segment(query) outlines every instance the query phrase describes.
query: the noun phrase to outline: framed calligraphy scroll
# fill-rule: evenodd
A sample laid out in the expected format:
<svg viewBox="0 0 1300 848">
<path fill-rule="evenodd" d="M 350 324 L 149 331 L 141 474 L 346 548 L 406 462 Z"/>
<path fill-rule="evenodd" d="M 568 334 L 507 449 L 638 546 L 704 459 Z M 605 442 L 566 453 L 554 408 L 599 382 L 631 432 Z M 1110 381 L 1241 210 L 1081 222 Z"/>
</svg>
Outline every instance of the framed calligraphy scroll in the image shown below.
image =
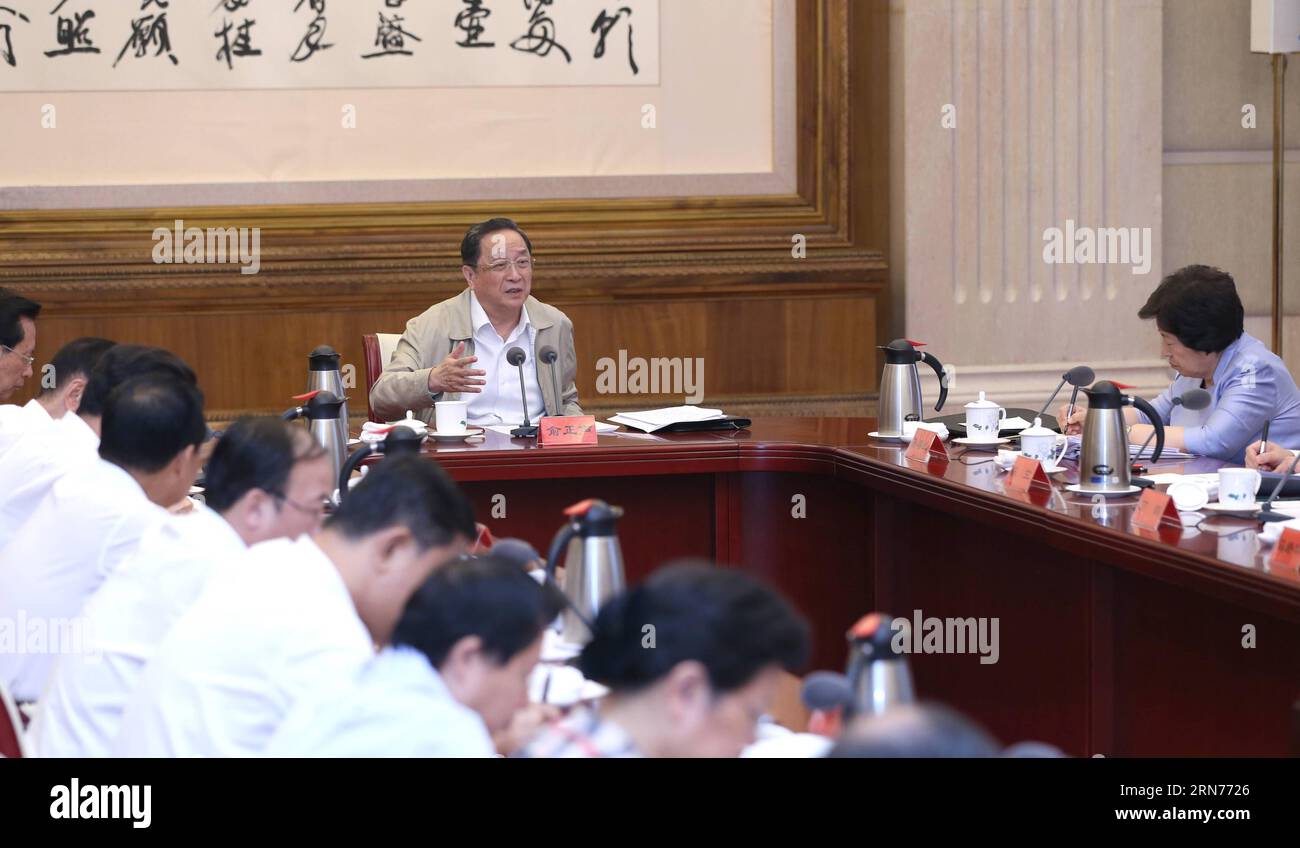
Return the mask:
<svg viewBox="0 0 1300 848">
<path fill-rule="evenodd" d="M 301 390 L 301 358 L 322 341 L 335 345 L 349 365 L 363 362 L 361 333 L 399 332 L 407 319 L 464 287 L 457 247 L 468 223 L 504 213 L 527 229 L 537 250 L 536 293 L 574 320 L 584 411 L 627 407 L 626 399 L 598 394 L 595 363 L 624 349 L 633 355 L 704 358 L 708 400 L 742 413 L 861 414 L 879 376 L 875 345 L 889 338 L 890 54 L 889 0 L 658 0 L 658 83 L 506 86 L 0 91 L 0 283 L 42 301 L 40 357 L 79 334 L 166 346 L 196 365 L 213 418 L 280 409 Z M 160 262 L 157 232 L 245 233 L 256 260 L 196 262 L 176 248 Z M 6 30 L 20 64 L 32 49 L 57 49 L 58 0 L 0 0 L 29 17 Z M 495 15 L 482 20 L 498 51 L 510 40 L 494 31 L 509 4 L 532 15 L 534 0 L 486 0 Z M 606 12 L 632 8 L 634 55 L 643 77 L 652 65 L 637 19 L 642 3 L 608 2 Z M 626 61 L 625 17 L 609 31 L 603 61 Z M 574 2 L 556 0 L 551 6 L 558 39 L 577 60 L 577 49 L 560 11 Z M 168 9 L 195 6 L 217 19 L 225 0 L 169 0 Z M 347 47 L 332 13 L 344 0 L 326 0 L 327 37 Z M 375 40 L 379 0 L 345 0 L 372 11 L 363 40 Z M 278 0 L 301 26 L 313 0 Z M 465 3 L 437 0 L 449 33 Z M 510 59 L 565 65 L 554 49 L 545 57 L 513 50 Z M 680 397 L 636 397 L 639 407 L 682 402 Z M 155 42 L 140 63 L 171 63 Z M 598 35 L 585 20 L 580 36 L 593 54 Z M 116 56 L 123 43 L 105 36 L 91 38 Z M 252 30 L 249 45 L 268 51 L 267 33 Z M 817 327 L 821 343 L 809 346 L 802 328 Z M 103 0 L 102 6 L 137 7 L 141 0 Z M 39 22 L 42 42 L 19 40 Z"/>
<path fill-rule="evenodd" d="M 148 0 L 6 0 L 0 6 L 24 11 L 25 21 L 0 11 L 14 64 L 0 60 L 0 126 L 6 134 L 6 155 L 0 158 L 0 209 L 128 208 L 280 203 L 386 203 L 649 196 L 789 194 L 796 182 L 796 26 L 793 0 L 302 0 L 168 0 L 165 9 Z"/>
<path fill-rule="evenodd" d="M 318 88 L 657 85 L 659 81 L 659 0 L 528 0 L 243 0 L 6 0 L 0 7 L 0 91 L 93 91 Z"/>
</svg>

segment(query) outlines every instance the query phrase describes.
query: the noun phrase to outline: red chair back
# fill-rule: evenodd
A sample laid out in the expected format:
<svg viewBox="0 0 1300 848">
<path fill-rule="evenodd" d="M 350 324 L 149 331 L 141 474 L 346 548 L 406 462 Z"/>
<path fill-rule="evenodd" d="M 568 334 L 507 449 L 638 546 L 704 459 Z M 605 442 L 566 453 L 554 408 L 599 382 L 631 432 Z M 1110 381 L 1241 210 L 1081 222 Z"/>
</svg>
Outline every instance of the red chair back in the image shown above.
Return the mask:
<svg viewBox="0 0 1300 848">
<path fill-rule="evenodd" d="M 383 366 L 378 340 L 375 333 L 363 334 L 362 340 L 365 365 L 366 392 L 368 400 L 370 391 L 382 372 Z M 382 423 L 372 411 L 369 411 L 369 420 Z"/>
</svg>

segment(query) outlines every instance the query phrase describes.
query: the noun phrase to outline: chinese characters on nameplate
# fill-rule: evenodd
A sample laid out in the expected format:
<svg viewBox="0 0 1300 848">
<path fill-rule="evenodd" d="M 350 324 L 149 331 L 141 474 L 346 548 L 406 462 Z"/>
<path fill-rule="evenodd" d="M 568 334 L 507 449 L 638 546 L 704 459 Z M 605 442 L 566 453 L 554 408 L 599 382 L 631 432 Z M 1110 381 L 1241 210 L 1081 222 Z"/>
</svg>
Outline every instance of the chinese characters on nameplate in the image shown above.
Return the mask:
<svg viewBox="0 0 1300 848">
<path fill-rule="evenodd" d="M 659 84 L 659 0 L 205 0 L 0 0 L 0 91 L 102 91 L 311 88 L 655 85 Z"/>
</svg>

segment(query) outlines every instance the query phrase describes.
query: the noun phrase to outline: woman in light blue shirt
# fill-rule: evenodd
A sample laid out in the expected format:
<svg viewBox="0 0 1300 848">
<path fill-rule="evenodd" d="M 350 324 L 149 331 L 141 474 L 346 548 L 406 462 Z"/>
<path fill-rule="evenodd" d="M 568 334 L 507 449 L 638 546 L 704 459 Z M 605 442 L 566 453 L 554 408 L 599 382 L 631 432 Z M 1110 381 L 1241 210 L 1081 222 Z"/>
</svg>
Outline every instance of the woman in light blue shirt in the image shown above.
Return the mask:
<svg viewBox="0 0 1300 848">
<path fill-rule="evenodd" d="M 1231 276 L 1216 268 L 1193 264 L 1173 272 L 1163 280 L 1139 312 L 1140 319 L 1154 319 L 1161 339 L 1161 354 L 1179 375 L 1152 404 L 1165 426 L 1165 445 L 1238 464 L 1243 463 L 1247 446 L 1260 439 L 1265 423 L 1270 425 L 1269 439 L 1285 445 L 1300 445 L 1300 392 L 1284 363 L 1261 342 L 1244 332 L 1244 309 Z M 1131 443 L 1143 444 L 1154 430 L 1144 415 L 1131 408 L 1125 410 Z M 1175 399 L 1198 387 L 1211 393 L 1211 405 L 1195 412 L 1174 403 Z M 1077 409 L 1066 432 L 1077 432 L 1084 413 Z"/>
</svg>

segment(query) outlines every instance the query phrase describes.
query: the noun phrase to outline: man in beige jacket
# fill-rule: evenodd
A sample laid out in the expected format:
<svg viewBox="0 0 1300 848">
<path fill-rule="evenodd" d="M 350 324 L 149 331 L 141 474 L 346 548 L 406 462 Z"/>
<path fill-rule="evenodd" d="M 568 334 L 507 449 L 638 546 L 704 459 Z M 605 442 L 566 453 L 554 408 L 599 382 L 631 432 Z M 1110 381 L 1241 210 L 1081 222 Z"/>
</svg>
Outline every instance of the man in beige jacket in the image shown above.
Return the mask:
<svg viewBox="0 0 1300 848">
<path fill-rule="evenodd" d="M 370 406 L 379 418 L 391 420 L 404 416 L 407 409 L 415 411 L 423 421 L 433 424 L 433 403 L 444 400 L 468 400 L 467 424 L 478 426 L 522 424 L 525 395 L 531 424 L 542 415 L 581 415 L 576 386 L 576 362 L 572 322 L 560 311 L 531 297 L 533 267 L 531 241 L 510 218 L 494 218 L 471 226 L 461 243 L 462 270 L 468 289 L 411 319 L 383 372 L 370 391 Z M 517 347 L 524 351 L 524 392 L 522 396 L 518 369 L 507 361 L 508 350 Z M 549 346 L 559 355 L 553 365 L 538 362 L 539 353 Z M 556 398 L 556 369 L 562 398 Z"/>
</svg>

